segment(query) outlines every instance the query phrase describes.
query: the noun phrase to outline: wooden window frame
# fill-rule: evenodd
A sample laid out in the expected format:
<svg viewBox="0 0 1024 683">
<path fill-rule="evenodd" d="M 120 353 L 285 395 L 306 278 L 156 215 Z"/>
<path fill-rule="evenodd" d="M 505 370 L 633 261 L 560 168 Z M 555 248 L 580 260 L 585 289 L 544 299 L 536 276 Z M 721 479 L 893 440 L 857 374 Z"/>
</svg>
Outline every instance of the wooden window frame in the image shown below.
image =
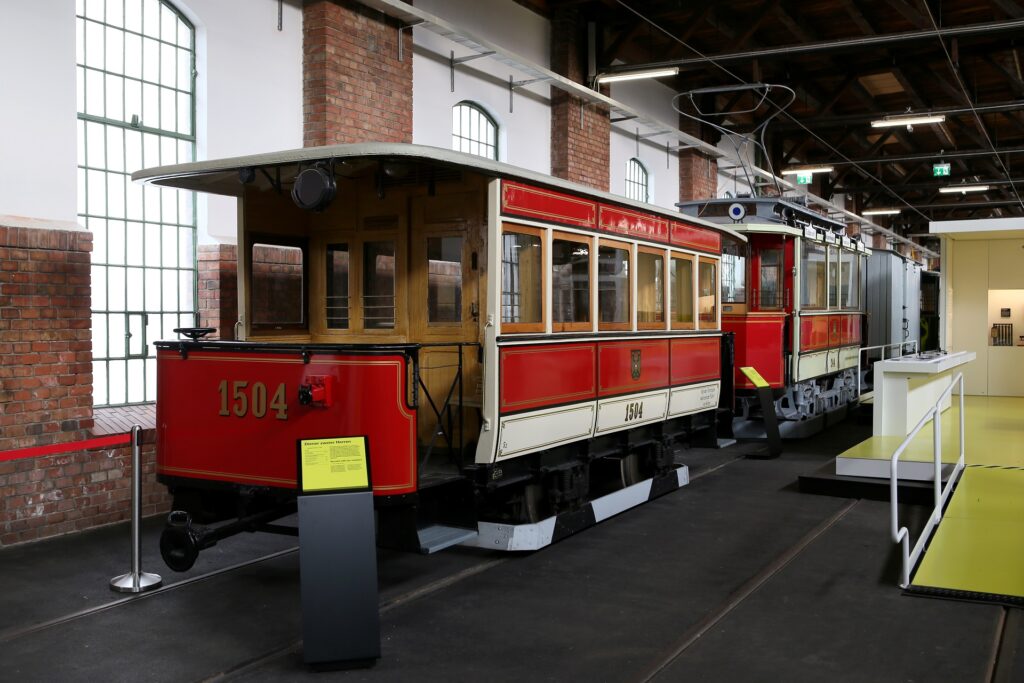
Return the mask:
<svg viewBox="0 0 1024 683">
<path fill-rule="evenodd" d="M 632 275 L 627 278 L 628 289 L 627 302 L 627 321 L 622 323 L 614 322 L 600 322 L 600 298 L 599 267 L 600 247 L 604 246 L 616 249 L 625 250 L 629 255 L 630 268 L 635 272 L 636 259 L 634 249 L 635 244 L 602 238 L 598 242 L 598 257 L 595 261 L 595 268 L 597 272 L 598 306 L 596 323 L 599 331 L 631 331 L 634 317 L 634 306 L 635 294 L 633 290 Z"/>
<path fill-rule="evenodd" d="M 636 256 L 637 288 L 637 330 L 668 330 L 667 322 L 669 315 L 669 308 L 667 295 L 669 275 L 668 270 L 668 262 L 666 258 L 666 250 L 642 245 L 638 245 Z M 640 313 L 639 309 L 640 275 L 639 265 L 640 261 L 640 255 L 645 253 L 661 257 L 662 265 L 662 312 L 663 320 L 659 322 L 640 322 L 639 317 Z"/>
<path fill-rule="evenodd" d="M 689 322 L 678 322 L 672 317 L 671 310 L 671 299 L 669 299 L 669 314 L 671 329 L 676 330 L 695 330 L 698 317 L 697 293 L 697 285 L 698 269 L 696 263 L 697 259 L 696 255 L 680 252 L 671 251 L 669 255 L 669 265 L 671 269 L 671 260 L 676 259 L 688 261 L 691 267 L 691 308 L 693 312 L 693 321 Z M 674 296 L 675 293 L 671 286 L 671 281 L 669 285 L 670 296 Z M 672 280 L 669 275 L 668 280 Z"/>
<path fill-rule="evenodd" d="M 310 290 L 310 272 L 311 247 L 309 238 L 269 233 L 256 232 L 246 234 L 244 259 L 246 271 L 245 294 L 245 309 L 248 331 L 252 336 L 278 336 L 307 335 L 311 332 Z M 298 248 L 302 251 L 303 286 L 302 291 L 302 309 L 303 323 L 297 326 L 278 327 L 273 323 L 256 323 L 253 318 L 253 249 L 258 244 L 283 247 Z"/>
<path fill-rule="evenodd" d="M 500 334 L 529 333 L 542 333 L 546 331 L 546 324 L 548 317 L 548 297 L 544 294 L 548 290 L 547 283 L 549 262 L 548 253 L 548 244 L 545 229 L 505 223 L 498 234 L 499 249 L 506 233 L 526 234 L 537 237 L 540 241 L 541 249 L 540 285 L 541 289 L 541 316 L 539 322 L 524 323 L 504 322 L 501 310 L 502 304 L 499 298 L 499 308 Z M 504 294 L 503 285 L 503 272 L 504 264 L 499 250 L 499 297 Z"/>
<path fill-rule="evenodd" d="M 322 315 L 322 327 L 325 334 L 351 334 L 354 328 L 353 303 L 355 287 L 354 276 L 355 270 L 353 262 L 353 239 L 323 239 L 322 245 L 316 245 L 317 257 L 323 264 L 322 278 L 323 280 L 322 293 L 318 293 L 317 298 L 321 303 L 317 312 Z M 344 243 L 348 250 L 349 259 L 348 282 L 348 303 L 347 310 L 348 326 L 344 328 L 330 327 L 328 323 L 329 317 L 327 313 L 328 271 L 328 264 L 327 257 L 330 247 Z M 317 328 L 321 327 L 318 314 Z M 316 290 L 322 290 L 317 281 Z"/>
<path fill-rule="evenodd" d="M 695 292 L 697 305 L 695 309 L 695 322 L 698 330 L 720 330 L 721 302 L 721 264 L 720 260 L 704 256 L 700 256 L 697 261 L 696 280 Z M 715 266 L 715 281 L 713 285 L 713 292 L 715 292 L 716 309 L 716 313 L 714 322 L 705 324 L 701 322 L 699 306 L 700 299 L 699 290 L 700 280 L 699 265 L 706 263 Z"/>
<path fill-rule="evenodd" d="M 813 311 L 828 311 L 828 244 L 812 240 L 804 239 L 801 245 L 800 256 L 797 261 L 797 265 L 800 281 L 800 287 L 796 294 L 799 298 L 800 310 Z M 803 290 L 807 285 L 807 279 L 806 254 L 808 245 L 817 245 L 825 248 L 825 275 L 826 283 L 824 293 L 824 304 L 819 306 L 815 305 L 805 304 L 803 297 Z"/>
<path fill-rule="evenodd" d="M 424 305 L 423 320 L 424 327 L 445 330 L 460 329 L 465 325 L 467 317 L 467 310 L 465 295 L 466 284 L 468 277 L 467 269 L 469 245 L 468 233 L 456 230 L 433 230 L 423 232 L 421 246 L 423 250 L 422 255 L 425 259 L 428 253 L 428 241 L 433 238 L 459 238 L 462 242 L 460 253 L 460 305 L 458 321 L 431 321 L 429 307 L 429 262 L 425 263 L 424 275 L 427 279 L 422 294 L 426 297 L 422 300 Z M 416 257 L 415 252 L 410 257 Z"/>
<path fill-rule="evenodd" d="M 554 320 L 554 305 L 553 300 L 554 296 L 553 277 L 549 295 L 551 300 L 548 310 L 552 310 L 551 316 L 552 332 L 588 332 L 594 330 L 595 275 L 595 264 L 593 239 L 586 235 L 557 231 L 553 230 L 551 235 L 552 253 L 554 240 L 558 240 L 584 244 L 588 247 L 590 253 L 588 265 L 588 305 L 587 310 L 589 321 L 585 322 L 560 322 Z M 554 269 L 553 254 L 550 268 Z M 551 277 L 550 269 L 547 277 Z"/>
</svg>

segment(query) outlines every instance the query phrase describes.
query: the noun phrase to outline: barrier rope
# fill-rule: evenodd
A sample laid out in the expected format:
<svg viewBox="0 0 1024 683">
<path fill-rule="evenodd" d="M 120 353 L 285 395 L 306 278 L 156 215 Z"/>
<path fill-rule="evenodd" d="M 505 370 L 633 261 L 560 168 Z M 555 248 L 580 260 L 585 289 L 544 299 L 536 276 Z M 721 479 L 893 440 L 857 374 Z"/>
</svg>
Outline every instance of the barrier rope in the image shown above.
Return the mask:
<svg viewBox="0 0 1024 683">
<path fill-rule="evenodd" d="M 111 446 L 127 445 L 131 443 L 131 434 L 123 433 L 84 440 L 25 448 L 0 452 L 0 462 L 92 449 Z"/>
</svg>

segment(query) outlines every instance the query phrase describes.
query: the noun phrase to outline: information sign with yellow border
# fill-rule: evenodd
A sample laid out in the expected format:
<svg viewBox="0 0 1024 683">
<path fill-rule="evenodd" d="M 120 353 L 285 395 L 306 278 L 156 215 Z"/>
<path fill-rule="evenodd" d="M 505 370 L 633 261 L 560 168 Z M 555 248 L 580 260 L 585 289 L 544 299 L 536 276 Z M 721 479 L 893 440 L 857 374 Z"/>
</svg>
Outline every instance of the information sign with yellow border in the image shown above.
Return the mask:
<svg viewBox="0 0 1024 683">
<path fill-rule="evenodd" d="M 366 436 L 311 439 L 302 439 L 298 441 L 298 491 L 303 494 L 360 491 L 367 491 L 371 490 L 368 446 Z"/>
</svg>

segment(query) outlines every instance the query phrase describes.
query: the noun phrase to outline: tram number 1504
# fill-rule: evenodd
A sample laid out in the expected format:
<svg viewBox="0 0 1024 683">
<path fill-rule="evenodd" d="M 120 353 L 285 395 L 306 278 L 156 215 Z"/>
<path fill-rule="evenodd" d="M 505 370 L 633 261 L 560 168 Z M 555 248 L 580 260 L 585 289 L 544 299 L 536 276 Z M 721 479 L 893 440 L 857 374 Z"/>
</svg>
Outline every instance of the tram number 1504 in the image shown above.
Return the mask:
<svg viewBox="0 0 1024 683">
<path fill-rule="evenodd" d="M 626 404 L 626 415 L 625 419 L 627 422 L 635 420 L 642 419 L 643 407 L 643 402 L 631 402 Z"/>
<path fill-rule="evenodd" d="M 228 380 L 221 380 L 218 387 L 220 398 L 220 406 L 219 415 L 227 417 L 233 414 L 237 417 L 242 418 L 250 414 L 257 418 L 262 418 L 267 414 L 268 410 L 274 412 L 277 420 L 287 420 L 287 407 L 285 383 L 279 384 L 268 402 L 268 387 L 261 382 L 253 382 L 250 388 L 248 381 L 230 381 L 230 390 Z"/>
</svg>

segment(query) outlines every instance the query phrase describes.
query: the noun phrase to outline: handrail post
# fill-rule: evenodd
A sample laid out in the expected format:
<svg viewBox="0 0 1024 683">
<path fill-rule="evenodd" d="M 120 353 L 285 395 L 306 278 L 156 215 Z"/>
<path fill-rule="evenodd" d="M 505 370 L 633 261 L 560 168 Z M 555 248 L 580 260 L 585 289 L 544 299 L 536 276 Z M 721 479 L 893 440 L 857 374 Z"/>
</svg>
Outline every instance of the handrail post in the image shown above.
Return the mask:
<svg viewBox="0 0 1024 683">
<path fill-rule="evenodd" d="M 934 480 L 933 484 L 934 496 L 934 503 L 935 507 L 933 512 L 936 523 L 940 520 L 942 515 L 941 504 L 941 493 L 942 489 L 941 472 L 941 468 L 942 464 L 941 459 L 941 401 L 934 407 L 933 428 L 933 450 Z"/>
<path fill-rule="evenodd" d="M 141 552 L 141 526 L 142 506 L 141 483 L 142 473 L 141 461 L 142 427 L 136 423 L 131 430 L 132 463 L 131 496 L 131 537 L 132 549 L 131 572 L 110 579 L 110 588 L 116 592 L 139 593 L 160 587 L 163 579 L 158 575 L 142 571 Z"/>
</svg>

